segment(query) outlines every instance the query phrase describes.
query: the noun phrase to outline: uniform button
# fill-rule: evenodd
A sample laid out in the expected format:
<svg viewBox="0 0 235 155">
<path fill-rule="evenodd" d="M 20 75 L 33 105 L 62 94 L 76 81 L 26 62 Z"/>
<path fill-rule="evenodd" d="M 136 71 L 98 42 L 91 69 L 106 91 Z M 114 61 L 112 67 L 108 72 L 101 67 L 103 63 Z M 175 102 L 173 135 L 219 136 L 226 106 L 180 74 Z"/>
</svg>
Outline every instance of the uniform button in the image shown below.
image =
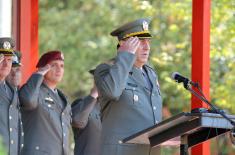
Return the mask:
<svg viewBox="0 0 235 155">
<path fill-rule="evenodd" d="M 14 106 L 10 105 L 10 109 L 11 108 Z"/>
<path fill-rule="evenodd" d="M 12 132 L 12 128 L 8 129 L 11 131 L 9 132 Z"/>
<path fill-rule="evenodd" d="M 135 90 L 135 88 L 132 89 Z"/>
<path fill-rule="evenodd" d="M 12 116 L 9 116 L 10 121 L 12 118 Z"/>
<path fill-rule="evenodd" d="M 24 144 L 21 144 L 21 148 L 25 147 L 24 146 Z"/>
<path fill-rule="evenodd" d="M 158 124 L 158 121 L 156 119 L 155 123 Z"/>
<path fill-rule="evenodd" d="M 62 112 L 62 115 L 64 115 L 64 112 Z"/>
<path fill-rule="evenodd" d="M 151 95 L 154 96 L 154 94 Z"/>
<path fill-rule="evenodd" d="M 134 101 L 137 102 L 138 100 L 138 95 L 134 94 Z"/>
<path fill-rule="evenodd" d="M 24 132 L 23 133 L 22 131 L 21 136 L 24 136 Z"/>
<path fill-rule="evenodd" d="M 48 105 L 49 109 L 51 106 L 49 103 Z"/>
<path fill-rule="evenodd" d="M 62 126 L 64 126 L 64 123 L 62 121 Z"/>
<path fill-rule="evenodd" d="M 11 140 L 11 144 L 14 144 L 14 140 Z"/>
<path fill-rule="evenodd" d="M 23 125 L 22 121 L 21 120 L 21 125 Z"/>
<path fill-rule="evenodd" d="M 63 136 L 65 137 L 66 135 L 64 132 Z"/>
<path fill-rule="evenodd" d="M 157 107 L 153 106 L 153 110 L 156 110 L 156 108 Z"/>
<path fill-rule="evenodd" d="M 64 147 L 65 147 L 64 143 L 63 146 Z"/>
<path fill-rule="evenodd" d="M 35 149 L 38 150 L 39 150 L 39 146 L 36 146 Z"/>
</svg>

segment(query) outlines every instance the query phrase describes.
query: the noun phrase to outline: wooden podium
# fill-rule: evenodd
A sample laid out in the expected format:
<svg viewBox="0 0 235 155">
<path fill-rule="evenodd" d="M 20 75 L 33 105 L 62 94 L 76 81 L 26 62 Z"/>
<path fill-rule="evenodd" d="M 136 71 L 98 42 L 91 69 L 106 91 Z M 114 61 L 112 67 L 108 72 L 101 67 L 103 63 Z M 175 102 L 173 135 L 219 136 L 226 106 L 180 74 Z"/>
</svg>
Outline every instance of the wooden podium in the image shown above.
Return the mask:
<svg viewBox="0 0 235 155">
<path fill-rule="evenodd" d="M 233 127 L 230 122 L 223 118 L 221 115 L 213 113 L 185 113 L 183 112 L 161 122 L 160 123 L 148 128 L 122 140 L 123 143 L 142 144 L 150 144 L 151 148 L 159 145 L 163 145 L 180 146 L 180 155 L 188 155 L 188 148 L 196 145 L 210 139 L 230 131 Z M 231 120 L 235 121 L 235 115 L 227 115 Z"/>
</svg>

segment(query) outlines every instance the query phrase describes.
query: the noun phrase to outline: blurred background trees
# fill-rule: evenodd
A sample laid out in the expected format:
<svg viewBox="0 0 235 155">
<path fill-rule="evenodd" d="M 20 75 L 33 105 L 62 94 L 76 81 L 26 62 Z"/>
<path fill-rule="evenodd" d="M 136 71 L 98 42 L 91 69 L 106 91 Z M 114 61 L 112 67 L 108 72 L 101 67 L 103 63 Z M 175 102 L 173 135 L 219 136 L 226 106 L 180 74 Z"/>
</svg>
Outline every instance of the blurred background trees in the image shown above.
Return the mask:
<svg viewBox="0 0 235 155">
<path fill-rule="evenodd" d="M 0 138 L 0 155 L 6 155 L 7 154 L 6 151 L 5 146 L 3 144 L 1 136 Z"/>
<path fill-rule="evenodd" d="M 151 54 L 150 63 L 158 73 L 161 88 L 163 97 L 165 118 L 183 111 L 190 111 L 190 99 L 191 95 L 181 86 L 172 81 L 170 77 L 173 71 L 177 71 L 183 75 L 190 77 L 191 73 L 191 46 L 192 0 L 151 0 L 147 1 L 139 0 L 132 0 L 128 1 L 124 0 L 40 0 L 39 40 L 41 53 L 54 49 L 61 49 L 65 54 L 65 74 L 64 79 L 60 87 L 69 97 L 71 101 L 77 97 L 83 96 L 87 94 L 92 85 L 92 78 L 88 71 L 100 63 L 114 56 L 116 52 L 117 39 L 109 35 L 112 30 L 121 24 L 143 17 L 152 17 L 151 30 L 154 36 L 151 42 Z M 211 101 L 220 107 L 226 109 L 230 114 L 235 114 L 235 96 L 233 92 L 235 89 L 235 24 L 234 20 L 235 16 L 235 1 L 231 0 L 212 0 L 211 17 L 211 70 L 210 74 L 211 84 Z M 221 153 L 230 154 L 235 151 L 227 140 L 229 147 L 225 148 L 221 143 L 215 140 L 212 147 L 219 149 Z M 175 150 L 167 149 L 165 151 L 172 155 Z M 216 149 L 211 150 L 216 151 Z"/>
</svg>

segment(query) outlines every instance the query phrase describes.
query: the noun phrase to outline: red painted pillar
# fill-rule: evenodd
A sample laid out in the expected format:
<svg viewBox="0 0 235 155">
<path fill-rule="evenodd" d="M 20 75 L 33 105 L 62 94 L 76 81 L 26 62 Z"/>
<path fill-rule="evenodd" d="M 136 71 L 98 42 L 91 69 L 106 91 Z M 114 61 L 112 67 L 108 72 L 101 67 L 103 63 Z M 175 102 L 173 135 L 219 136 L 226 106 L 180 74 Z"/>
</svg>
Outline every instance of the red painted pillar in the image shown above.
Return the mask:
<svg viewBox="0 0 235 155">
<path fill-rule="evenodd" d="M 210 77 L 210 10 L 211 0 L 193 0 L 192 3 L 193 3 L 192 24 L 192 80 L 196 82 L 196 81 L 199 82 L 206 97 L 209 99 Z M 210 142 L 208 141 L 204 143 L 196 146 L 191 149 L 192 155 L 210 155 Z M 191 101 L 192 102 L 191 107 L 192 109 L 202 107 L 206 107 L 207 109 L 207 105 L 195 97 L 193 95 Z"/>
<path fill-rule="evenodd" d="M 20 19 L 18 20 L 19 22 L 18 27 L 19 25 L 19 30 L 17 38 L 18 38 L 18 44 L 19 48 L 18 48 L 22 53 L 23 55 L 22 60 L 23 68 L 22 66 L 23 72 L 23 82 L 25 82 L 29 77 L 35 69 L 36 64 L 38 60 L 38 0 L 19 0 L 18 3 L 18 10 L 19 14 L 18 14 Z"/>
</svg>

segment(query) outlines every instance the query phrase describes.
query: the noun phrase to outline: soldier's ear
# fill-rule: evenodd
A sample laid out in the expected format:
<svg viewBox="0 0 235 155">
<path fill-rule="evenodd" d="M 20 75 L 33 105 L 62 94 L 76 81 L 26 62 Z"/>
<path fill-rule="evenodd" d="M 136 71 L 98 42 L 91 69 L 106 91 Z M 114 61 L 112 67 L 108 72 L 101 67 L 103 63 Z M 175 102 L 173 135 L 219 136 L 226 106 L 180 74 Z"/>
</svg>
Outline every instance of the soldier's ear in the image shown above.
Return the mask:
<svg viewBox="0 0 235 155">
<path fill-rule="evenodd" d="M 119 49 L 120 45 L 121 44 L 117 44 L 117 49 Z"/>
<path fill-rule="evenodd" d="M 117 45 L 117 49 L 119 49 L 119 47 L 123 44 L 123 40 L 120 40 Z"/>
</svg>

